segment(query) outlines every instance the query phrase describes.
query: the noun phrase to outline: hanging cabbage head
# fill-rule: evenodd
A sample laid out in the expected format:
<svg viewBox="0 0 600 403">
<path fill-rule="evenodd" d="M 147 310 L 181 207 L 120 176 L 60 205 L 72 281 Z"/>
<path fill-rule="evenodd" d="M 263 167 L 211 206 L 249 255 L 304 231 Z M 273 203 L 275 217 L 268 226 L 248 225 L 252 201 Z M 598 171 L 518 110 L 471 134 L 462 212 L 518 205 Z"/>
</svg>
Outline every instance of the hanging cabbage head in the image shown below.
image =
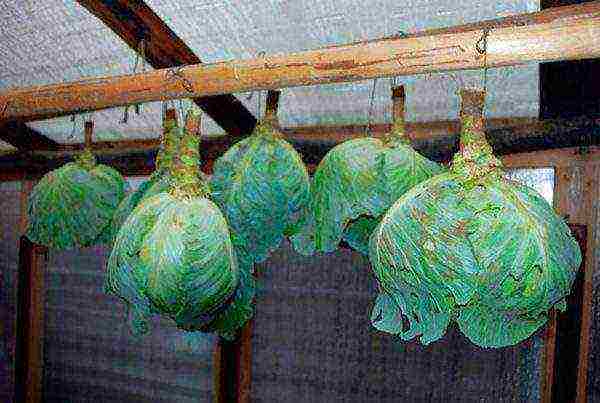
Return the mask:
<svg viewBox="0 0 600 403">
<path fill-rule="evenodd" d="M 191 322 L 200 326 L 211 322 L 228 307 L 238 287 L 239 273 L 226 221 L 220 210 L 209 198 L 208 186 L 199 177 L 198 137 L 196 133 L 199 123 L 199 115 L 192 110 L 187 116 L 185 134 L 181 141 L 178 161 L 169 191 L 144 199 L 132 212 L 117 235 L 107 268 L 106 291 L 120 297 L 128 303 L 133 311 L 133 330 L 137 332 L 147 331 L 147 320 L 150 315 L 158 313 L 173 319 L 180 328 L 187 328 Z"/>
<path fill-rule="evenodd" d="M 105 240 L 104 233 L 107 229 L 118 205 L 125 196 L 127 185 L 121 175 L 114 169 L 98 163 L 88 147 L 84 151 L 76 160 L 46 174 L 33 189 L 28 201 L 28 227 L 26 235 L 34 242 L 55 249 L 63 250 L 78 247 L 86 247 L 101 243 Z"/>
<path fill-rule="evenodd" d="M 343 237 L 352 246 L 359 251 L 367 254 L 368 246 L 368 239 L 376 221 L 400 196 L 417 184 L 443 171 L 442 167 L 422 156 L 413 149 L 405 133 L 403 112 L 404 104 L 404 94 L 403 87 L 397 87 L 394 96 L 394 123 L 391 131 L 384 139 L 368 138 L 353 139 L 338 145 L 329 151 L 319 164 L 313 178 L 311 190 L 311 204 L 304 218 L 305 226 L 302 233 L 293 239 L 295 248 L 299 253 L 308 254 L 315 250 L 319 252 L 330 252 L 336 249 Z"/>
<path fill-rule="evenodd" d="M 455 320 L 463 333 L 475 344 L 484 347 L 501 347 L 515 344 L 525 339 L 546 322 L 548 310 L 553 307 L 562 308 L 581 261 L 580 250 L 565 223 L 545 200 L 532 189 L 504 178 L 500 162 L 485 139 L 483 115 L 484 93 L 466 89 L 462 94 L 460 151 L 454 157 L 450 172 L 436 176 L 418 185 L 399 198 L 386 214 L 370 239 L 370 259 L 380 287 L 371 320 L 376 328 L 400 336 L 406 340 L 418 337 L 424 345 L 438 339 L 445 333 L 449 321 Z"/>
<path fill-rule="evenodd" d="M 300 156 L 290 144 L 284 140 L 280 132 L 274 128 L 275 114 L 274 107 L 268 107 L 265 118 L 255 129 L 252 135 L 234 145 L 221 157 L 215 162 L 211 184 L 211 189 L 213 197 L 226 214 L 230 227 L 243 243 L 255 262 L 262 262 L 278 247 L 283 238 L 297 232 L 299 219 L 309 199 L 309 176 Z"/>
</svg>

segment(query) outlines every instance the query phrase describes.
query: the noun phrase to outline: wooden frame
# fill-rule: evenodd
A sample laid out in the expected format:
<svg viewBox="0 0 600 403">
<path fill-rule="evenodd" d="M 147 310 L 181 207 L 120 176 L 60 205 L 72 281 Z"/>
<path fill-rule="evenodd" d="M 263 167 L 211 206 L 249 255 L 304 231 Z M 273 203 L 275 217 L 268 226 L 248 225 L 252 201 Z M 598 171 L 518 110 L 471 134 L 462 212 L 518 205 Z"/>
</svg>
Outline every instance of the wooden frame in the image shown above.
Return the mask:
<svg viewBox="0 0 600 403">
<path fill-rule="evenodd" d="M 29 280 L 23 280 L 20 284 L 29 284 L 29 290 L 33 290 L 24 301 L 20 304 L 21 314 L 19 331 L 38 335 L 31 337 L 24 336 L 19 340 L 28 340 L 29 342 L 21 345 L 32 352 L 26 364 L 34 370 L 31 376 L 35 378 L 40 376 L 40 364 L 43 352 L 41 345 L 30 340 L 42 340 L 43 336 L 43 304 L 43 270 L 45 249 L 40 246 L 22 244 L 22 265 L 30 268 L 21 272 L 28 273 Z M 237 402 L 247 402 L 250 394 L 251 336 L 252 322 L 243 330 L 241 338 L 226 348 L 234 354 L 225 359 L 222 350 L 217 350 L 215 357 L 216 371 L 223 370 L 236 375 L 230 378 L 222 374 L 215 381 L 219 391 L 230 390 L 219 396 L 236 396 Z M 593 148 L 587 153 L 580 153 L 580 148 L 573 148 L 530 153 L 507 155 L 502 158 L 506 167 L 551 167 L 566 169 L 574 164 L 584 164 L 589 177 L 600 177 L 600 148 Z M 580 362 L 584 364 L 578 368 L 578 393 L 577 402 L 585 402 L 585 380 L 589 332 L 591 300 L 591 279 L 593 264 L 593 237 L 591 232 L 588 237 L 587 267 L 584 286 L 584 309 L 582 319 Z M 589 182 L 589 188 L 585 192 L 587 199 L 585 206 L 578 206 L 590 215 L 590 204 L 594 196 L 600 195 L 600 180 L 594 179 Z M 568 191 L 568 181 L 558 187 L 557 192 Z M 36 388 L 30 388 L 25 391 L 31 396 L 36 396 Z M 233 367 L 222 364 L 223 360 L 233 363 Z M 31 183 L 28 179 L 24 184 L 28 183 L 26 189 L 31 189 Z M 21 203 L 26 203 L 26 196 L 22 196 Z M 13 179 L 26 179 L 21 176 Z M 24 357 L 23 353 L 19 353 L 19 357 Z M 30 320 L 22 319 L 29 316 Z M 21 391 L 24 384 L 20 384 Z M 233 368 L 239 368 L 231 372 Z M 34 381 L 31 385 L 37 385 Z"/>
<path fill-rule="evenodd" d="M 18 303 L 17 316 L 17 332 L 15 384 L 15 399 L 17 403 L 40 403 L 42 400 L 44 324 L 44 277 L 48 254 L 47 248 L 35 244 L 23 235 L 20 240 L 19 249 Z"/>
</svg>

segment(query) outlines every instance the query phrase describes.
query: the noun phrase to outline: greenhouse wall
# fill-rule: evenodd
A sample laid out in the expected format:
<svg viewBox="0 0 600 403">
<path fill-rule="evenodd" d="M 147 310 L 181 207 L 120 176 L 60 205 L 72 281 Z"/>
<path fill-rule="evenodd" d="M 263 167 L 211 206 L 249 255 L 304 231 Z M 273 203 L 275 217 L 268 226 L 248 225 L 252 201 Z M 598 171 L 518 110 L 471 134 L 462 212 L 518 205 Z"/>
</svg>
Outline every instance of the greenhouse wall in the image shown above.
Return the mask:
<svg viewBox="0 0 600 403">
<path fill-rule="evenodd" d="M 51 251 L 46 277 L 46 292 L 44 354 L 44 380 L 43 393 L 45 402 L 167 402 L 198 403 L 212 401 L 212 358 L 215 338 L 208 335 L 190 338 L 167 321 L 159 320 L 153 322 L 149 334 L 137 337 L 132 335 L 126 322 L 127 312 L 125 305 L 116 297 L 105 295 L 103 285 L 108 249 L 97 247 L 58 253 Z"/>
<path fill-rule="evenodd" d="M 428 346 L 402 341 L 395 337 L 375 330 L 370 323 L 370 313 L 376 288 L 374 277 L 369 271 L 368 260 L 357 252 L 342 250 L 319 257 L 301 257 L 286 245 L 259 269 L 260 286 L 254 328 L 252 360 L 252 402 L 396 402 L 400 401 L 495 402 L 537 401 L 540 362 L 532 352 L 539 347 L 539 336 L 519 346 L 502 349 L 482 349 L 472 344 L 454 327 L 440 340 Z"/>
</svg>

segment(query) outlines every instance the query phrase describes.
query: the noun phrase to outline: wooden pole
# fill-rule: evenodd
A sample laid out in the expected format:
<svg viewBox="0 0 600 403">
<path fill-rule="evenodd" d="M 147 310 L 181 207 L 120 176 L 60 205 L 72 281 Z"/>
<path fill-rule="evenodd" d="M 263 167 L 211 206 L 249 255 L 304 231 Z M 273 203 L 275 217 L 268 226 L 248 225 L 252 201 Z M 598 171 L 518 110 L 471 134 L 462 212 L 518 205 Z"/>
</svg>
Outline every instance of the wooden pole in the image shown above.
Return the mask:
<svg viewBox="0 0 600 403">
<path fill-rule="evenodd" d="M 84 144 L 86 148 L 91 148 L 92 144 L 92 138 L 93 134 L 94 124 L 92 121 L 86 121 L 84 125 Z"/>
<path fill-rule="evenodd" d="M 265 120 L 269 120 L 273 125 L 278 126 L 278 119 L 277 115 L 280 95 L 280 91 L 270 90 L 267 94 L 265 109 Z"/>
<path fill-rule="evenodd" d="M 81 112 L 152 101 L 206 96 L 239 92 L 362 80 L 374 78 L 482 68 L 485 60 L 477 49 L 487 31 L 487 67 L 495 67 L 545 61 L 578 59 L 600 57 L 600 0 L 584 4 L 555 8 L 533 13 L 442 29 L 426 31 L 403 37 L 396 37 L 283 55 L 276 55 L 243 60 L 165 69 L 132 75 L 100 78 L 91 78 L 76 82 L 15 89 L 0 94 L 0 121 L 13 119 L 34 120 Z"/>
<path fill-rule="evenodd" d="M 44 324 L 44 275 L 48 252 L 47 248 L 34 244 L 26 237 L 22 236 L 20 240 L 19 251 L 19 268 L 18 291 L 16 364 L 15 399 L 17 403 L 40 403 L 42 399 Z"/>
<path fill-rule="evenodd" d="M 392 88 L 392 118 L 393 122 L 392 125 L 398 129 L 402 129 L 406 134 L 405 115 L 405 91 L 404 86 L 397 86 Z"/>
<path fill-rule="evenodd" d="M 192 50 L 144 1 L 77 0 L 77 2 L 98 18 L 124 41 L 131 49 L 140 53 L 154 69 L 161 69 L 203 63 Z M 221 95 L 205 98 L 193 99 L 196 104 L 231 136 L 237 140 L 251 133 L 256 123 L 256 119 L 239 100 L 232 95 Z M 140 45 L 143 39 L 144 46 L 142 50 Z"/>
</svg>

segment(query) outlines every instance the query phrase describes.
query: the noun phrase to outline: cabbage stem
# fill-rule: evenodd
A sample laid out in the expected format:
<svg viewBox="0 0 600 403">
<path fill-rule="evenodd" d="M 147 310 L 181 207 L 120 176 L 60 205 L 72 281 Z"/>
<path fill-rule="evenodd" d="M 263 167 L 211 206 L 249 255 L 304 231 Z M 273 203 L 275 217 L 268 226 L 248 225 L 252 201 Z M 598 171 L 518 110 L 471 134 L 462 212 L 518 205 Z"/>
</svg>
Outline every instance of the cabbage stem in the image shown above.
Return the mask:
<svg viewBox="0 0 600 403">
<path fill-rule="evenodd" d="M 173 175 L 174 179 L 171 191 L 173 195 L 179 198 L 186 198 L 205 197 L 209 195 L 208 187 L 200 177 L 200 160 L 199 147 L 200 139 L 198 134 L 200 126 L 200 111 L 191 108 L 187 113 L 183 137 L 180 143 L 178 157 L 174 167 Z"/>
</svg>

